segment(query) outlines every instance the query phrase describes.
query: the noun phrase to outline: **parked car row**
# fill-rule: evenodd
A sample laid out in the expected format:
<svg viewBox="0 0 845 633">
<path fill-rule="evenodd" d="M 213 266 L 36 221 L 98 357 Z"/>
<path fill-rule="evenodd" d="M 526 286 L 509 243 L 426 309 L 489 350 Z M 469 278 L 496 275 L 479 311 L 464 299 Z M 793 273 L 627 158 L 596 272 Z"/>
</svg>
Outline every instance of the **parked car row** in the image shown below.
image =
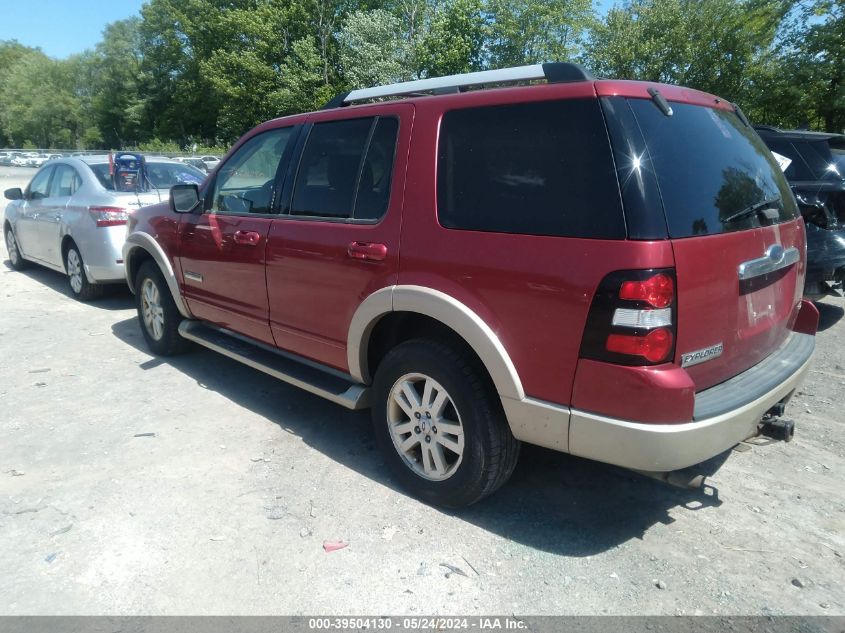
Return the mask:
<svg viewBox="0 0 845 633">
<path fill-rule="evenodd" d="M 2 151 L 0 155 L 0 166 L 41 167 L 46 161 L 61 158 L 90 156 L 91 154 L 79 152 L 69 153 L 49 153 L 14 151 Z M 208 173 L 219 163 L 219 157 L 211 155 L 177 157 L 172 160 L 184 163 Z"/>
<path fill-rule="evenodd" d="M 340 94 L 320 111 L 270 120 L 247 133 L 203 182 L 163 177 L 160 185 L 173 184 L 168 199 L 154 204 L 162 189 L 128 195 L 109 191 L 108 161 L 63 159 L 42 169 L 25 190 L 10 190 L 4 230 L 13 268 L 34 260 L 69 274 L 73 294 L 88 299 L 99 281 L 113 281 L 121 270 L 135 296 L 140 328 L 151 351 L 163 356 L 184 352 L 193 341 L 350 409 L 371 408 L 375 436 L 396 478 L 425 501 L 452 507 L 476 502 L 509 480 L 523 441 L 652 474 L 677 471 L 708 459 L 763 430 L 789 440 L 793 427 L 780 416 L 806 374 L 814 348 L 819 311 L 803 298 L 806 232 L 797 201 L 776 159 L 736 106 L 712 95 L 670 85 L 596 79 L 576 64 L 545 64 L 396 84 Z M 143 181 L 127 161 L 126 173 L 114 169 L 113 185 Z"/>
</svg>

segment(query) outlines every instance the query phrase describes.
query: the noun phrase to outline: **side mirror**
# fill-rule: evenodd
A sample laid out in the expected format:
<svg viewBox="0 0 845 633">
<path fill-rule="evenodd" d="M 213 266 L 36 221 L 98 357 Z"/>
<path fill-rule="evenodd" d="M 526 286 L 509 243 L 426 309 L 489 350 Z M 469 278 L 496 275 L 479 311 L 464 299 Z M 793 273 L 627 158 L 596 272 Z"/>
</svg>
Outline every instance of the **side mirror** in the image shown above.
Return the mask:
<svg viewBox="0 0 845 633">
<path fill-rule="evenodd" d="M 192 213 L 199 203 L 199 192 L 197 184 L 190 184 L 185 183 L 173 185 L 170 190 L 170 207 L 176 213 Z"/>
<path fill-rule="evenodd" d="M 23 193 L 20 187 L 15 187 L 17 188 L 12 188 L 5 190 L 4 195 L 6 199 L 11 200 L 19 200 L 23 199 Z"/>
</svg>

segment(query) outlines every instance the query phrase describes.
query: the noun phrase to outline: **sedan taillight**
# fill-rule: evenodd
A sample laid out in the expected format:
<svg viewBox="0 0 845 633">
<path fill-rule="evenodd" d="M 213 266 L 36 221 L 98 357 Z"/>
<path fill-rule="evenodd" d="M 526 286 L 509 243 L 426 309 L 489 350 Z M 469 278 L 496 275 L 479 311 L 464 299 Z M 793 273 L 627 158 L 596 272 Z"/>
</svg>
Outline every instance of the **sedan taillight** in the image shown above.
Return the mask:
<svg viewBox="0 0 845 633">
<path fill-rule="evenodd" d="M 89 211 L 95 221 L 97 227 L 104 227 L 125 225 L 128 220 L 128 210 L 120 207 L 102 206 L 90 206 Z"/>
</svg>

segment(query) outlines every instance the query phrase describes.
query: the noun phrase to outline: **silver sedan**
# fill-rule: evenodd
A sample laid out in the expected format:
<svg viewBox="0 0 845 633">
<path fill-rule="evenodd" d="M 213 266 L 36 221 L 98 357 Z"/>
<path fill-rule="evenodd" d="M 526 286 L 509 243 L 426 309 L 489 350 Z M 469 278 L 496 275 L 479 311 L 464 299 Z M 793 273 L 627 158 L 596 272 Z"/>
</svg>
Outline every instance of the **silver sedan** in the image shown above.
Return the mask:
<svg viewBox="0 0 845 633">
<path fill-rule="evenodd" d="M 145 159 L 145 179 L 129 192 L 116 190 L 109 156 L 52 159 L 37 172 L 25 190 L 15 188 L 6 190 L 5 197 L 11 201 L 6 208 L 4 222 L 4 235 L 11 265 L 18 270 L 33 262 L 67 274 L 73 295 L 80 300 L 91 300 L 102 295 L 104 283 L 125 283 L 121 249 L 125 238 L 125 225 L 133 209 L 167 200 L 169 187 L 178 183 L 201 183 L 206 175 L 193 167 L 165 158 L 152 157 Z"/>
</svg>

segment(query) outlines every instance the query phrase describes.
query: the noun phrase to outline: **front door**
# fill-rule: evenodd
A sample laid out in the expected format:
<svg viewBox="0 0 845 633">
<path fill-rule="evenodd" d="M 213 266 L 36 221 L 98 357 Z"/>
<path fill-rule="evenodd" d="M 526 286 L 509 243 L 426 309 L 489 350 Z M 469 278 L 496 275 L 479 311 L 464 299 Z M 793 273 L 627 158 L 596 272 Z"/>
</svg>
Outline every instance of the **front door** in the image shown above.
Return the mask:
<svg viewBox="0 0 845 633">
<path fill-rule="evenodd" d="M 346 353 L 347 334 L 353 314 L 363 299 L 378 289 L 395 284 L 398 276 L 399 238 L 405 175 L 405 157 L 408 153 L 414 110 L 411 104 L 394 104 L 387 111 L 382 103 L 369 117 L 366 108 L 357 108 L 354 116 L 340 109 L 312 115 L 309 119 L 309 129 L 290 197 L 283 212 L 273 222 L 269 236 L 267 258 L 267 283 L 270 307 L 270 323 L 276 344 L 283 349 L 348 372 Z"/>
<path fill-rule="evenodd" d="M 244 141 L 221 167 L 207 187 L 202 212 L 182 216 L 179 231 L 179 249 L 183 294 L 194 316 L 268 344 L 273 342 L 268 322 L 268 304 L 265 271 L 267 237 L 273 220 L 277 189 L 280 185 L 280 164 L 285 166 L 293 144 L 295 127 L 273 129 L 257 134 Z"/>
<path fill-rule="evenodd" d="M 45 210 L 44 201 L 48 198 L 49 192 L 50 179 L 55 167 L 51 165 L 39 171 L 31 181 L 24 193 L 24 200 L 19 209 L 19 216 L 15 227 L 15 231 L 19 246 L 23 254 L 28 258 L 44 261 L 47 251 L 46 245 L 39 240 L 39 223 Z"/>
</svg>

